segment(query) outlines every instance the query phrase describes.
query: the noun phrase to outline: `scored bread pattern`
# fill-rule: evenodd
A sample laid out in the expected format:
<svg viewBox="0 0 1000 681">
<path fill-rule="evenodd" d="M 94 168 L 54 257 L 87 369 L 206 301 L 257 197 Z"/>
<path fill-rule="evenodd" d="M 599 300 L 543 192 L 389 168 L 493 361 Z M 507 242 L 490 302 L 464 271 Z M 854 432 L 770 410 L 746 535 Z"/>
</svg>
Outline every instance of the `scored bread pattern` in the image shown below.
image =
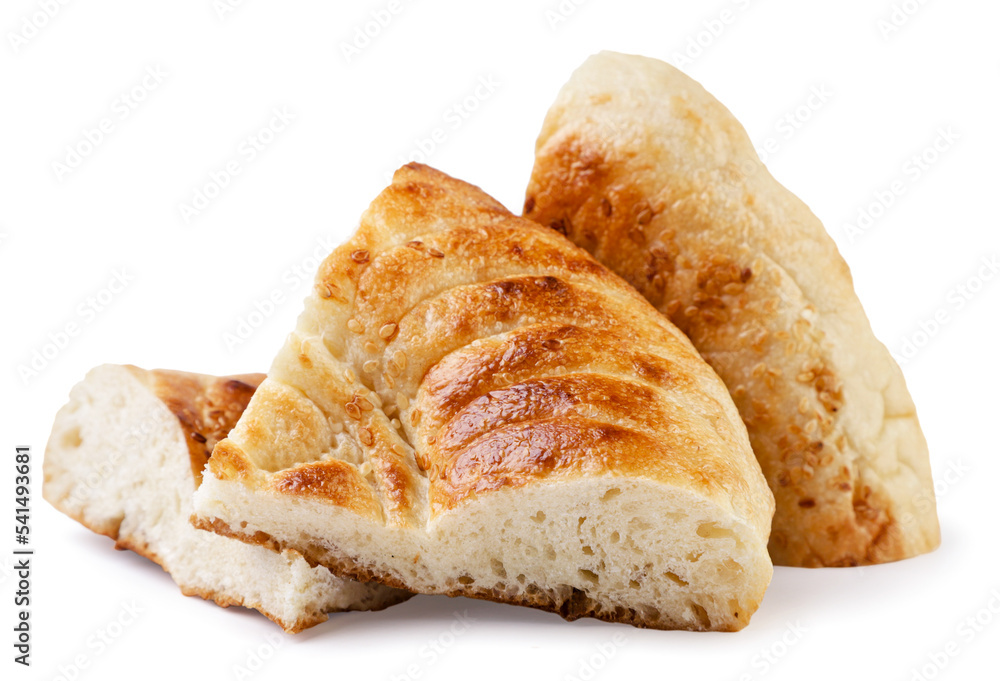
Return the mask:
<svg viewBox="0 0 1000 681">
<path fill-rule="evenodd" d="M 666 321 L 647 312 L 647 305 L 632 289 L 557 234 L 515 217 L 485 195 L 428 168 L 410 166 L 371 208 L 355 237 L 325 260 L 303 315 L 262 389 L 262 397 L 283 407 L 281 414 L 244 420 L 235 439 L 260 468 L 274 472 L 271 488 L 284 493 L 330 500 L 381 517 L 389 524 L 416 526 L 467 497 L 493 489 L 521 485 L 534 478 L 592 471 L 643 472 L 647 451 L 669 451 L 674 436 L 669 420 L 713 418 L 718 438 L 735 443 L 740 432 L 715 415 L 727 405 L 684 337 Z M 659 466 L 676 474 L 705 479 L 740 473 L 727 460 L 699 461 L 664 456 Z M 405 225 L 389 224 L 384 211 L 415 215 Z M 425 207 L 430 204 L 445 213 L 460 211 L 460 220 L 443 221 Z M 235 446 L 225 442 L 213 460 L 223 462 Z M 271 445 L 292 438 L 294 450 Z"/>
<path fill-rule="evenodd" d="M 422 592 L 472 596 L 548 609 L 570 618 L 588 616 L 658 628 L 741 629 L 757 607 L 772 571 L 764 549 L 774 503 L 724 385 L 680 332 L 633 289 L 560 234 L 512 215 L 481 190 L 422 165 L 404 166 L 364 214 L 357 233 L 323 262 L 303 313 L 240 422 L 212 454 L 206 483 L 196 496 L 196 525 L 276 549 L 292 548 L 339 574 Z"/>
</svg>

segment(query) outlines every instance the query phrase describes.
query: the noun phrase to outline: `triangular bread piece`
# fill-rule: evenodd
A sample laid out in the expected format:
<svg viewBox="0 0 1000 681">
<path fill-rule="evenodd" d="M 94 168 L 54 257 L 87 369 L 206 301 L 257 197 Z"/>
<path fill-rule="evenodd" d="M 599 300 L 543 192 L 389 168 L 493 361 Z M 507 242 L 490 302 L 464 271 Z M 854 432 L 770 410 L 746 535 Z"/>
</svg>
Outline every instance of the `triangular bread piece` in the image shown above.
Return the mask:
<svg viewBox="0 0 1000 681">
<path fill-rule="evenodd" d="M 412 594 L 383 586 L 342 579 L 321 567 L 312 567 L 295 551 L 274 552 L 196 529 L 189 524 L 193 494 L 215 443 L 226 435 L 242 413 L 263 374 L 220 377 L 161 370 L 147 371 L 131 366 L 105 365 L 93 369 L 71 392 L 69 401 L 57 414 L 44 458 L 44 497 L 59 510 L 94 531 L 116 540 L 116 548 L 132 550 L 164 567 L 185 594 L 210 599 L 223 606 L 238 605 L 256 609 L 291 633 L 325 621 L 330 611 L 380 609 L 409 598 Z"/>
<path fill-rule="evenodd" d="M 726 388 L 683 335 L 624 282 L 558 233 L 512 215 L 481 190 L 423 165 L 404 165 L 363 216 L 357 233 L 323 262 L 303 314 L 238 425 L 216 449 L 195 499 L 198 526 L 276 548 L 293 548 L 343 574 L 425 593 L 469 596 L 548 609 L 570 619 L 587 616 L 657 628 L 735 630 L 744 626 L 760 602 L 772 571 L 765 548 L 773 502 Z"/>
<path fill-rule="evenodd" d="M 764 169 L 746 132 L 728 110 L 698 84 L 665 62 L 607 52 L 591 57 L 562 89 L 546 118 L 536 146 L 536 162 L 526 196 L 525 216 L 563 232 L 632 284 L 681 329 L 726 382 L 748 428 L 752 445 L 777 501 L 769 548 L 775 564 L 798 566 L 843 566 L 888 562 L 930 551 L 940 543 L 927 447 L 899 367 L 873 333 L 853 287 L 849 269 L 817 217 Z"/>
</svg>

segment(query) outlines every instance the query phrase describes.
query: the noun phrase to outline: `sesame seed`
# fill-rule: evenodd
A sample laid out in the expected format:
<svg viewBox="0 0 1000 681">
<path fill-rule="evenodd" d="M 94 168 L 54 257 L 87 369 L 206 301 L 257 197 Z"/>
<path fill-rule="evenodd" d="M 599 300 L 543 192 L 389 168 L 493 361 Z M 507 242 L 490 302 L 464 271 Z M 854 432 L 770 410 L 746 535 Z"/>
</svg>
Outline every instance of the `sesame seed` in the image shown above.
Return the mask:
<svg viewBox="0 0 1000 681">
<path fill-rule="evenodd" d="M 379 336 L 383 339 L 388 339 L 397 331 L 397 326 L 394 322 L 390 322 L 383 325 L 379 330 Z"/>
<path fill-rule="evenodd" d="M 428 254 L 435 258 L 444 258 L 444 253 L 436 248 L 428 248 Z"/>
<path fill-rule="evenodd" d="M 562 343 L 557 339 L 547 339 L 542 342 L 542 346 L 546 349 L 552 351 L 559 349 Z"/>
<path fill-rule="evenodd" d="M 394 443 L 391 448 L 393 452 L 400 456 L 404 456 L 407 452 L 406 448 L 402 444 L 398 443 Z"/>
<path fill-rule="evenodd" d="M 612 205 L 607 198 L 601 198 L 601 207 L 604 217 L 610 217 L 612 213 Z"/>
<path fill-rule="evenodd" d="M 648 208 L 644 208 L 637 216 L 637 220 L 640 225 L 645 225 L 649 223 L 653 215 L 652 211 Z"/>
<path fill-rule="evenodd" d="M 362 411 L 372 411 L 374 408 L 373 404 L 365 397 L 360 397 L 362 398 L 358 398 L 357 403 Z"/>
<path fill-rule="evenodd" d="M 366 396 L 368 400 L 372 402 L 376 407 L 381 408 L 383 404 L 380 396 L 375 392 L 371 392 Z"/>
<path fill-rule="evenodd" d="M 431 445 L 435 444 L 436 440 L 436 436 L 431 436 L 427 438 L 427 442 L 430 446 Z"/>
<path fill-rule="evenodd" d="M 345 411 L 347 412 L 348 416 L 355 420 L 361 420 L 361 410 L 359 406 L 353 401 L 345 404 Z"/>
<path fill-rule="evenodd" d="M 402 425 L 399 419 L 397 418 L 391 418 L 390 423 L 393 427 L 397 429 L 401 429 Z"/>
<path fill-rule="evenodd" d="M 359 249 L 352 252 L 351 255 L 351 259 L 356 263 L 361 264 L 369 262 L 369 253 L 367 250 L 363 250 Z"/>
<path fill-rule="evenodd" d="M 360 334 L 365 330 L 361 323 L 357 320 L 352 318 L 347 323 L 348 328 L 352 333 Z"/>
<path fill-rule="evenodd" d="M 383 380 L 389 388 L 393 388 L 395 384 L 393 377 L 386 372 L 383 376 Z"/>
<path fill-rule="evenodd" d="M 372 446 L 374 442 L 374 437 L 370 430 L 364 427 L 359 429 L 359 438 L 364 446 Z"/>
<path fill-rule="evenodd" d="M 685 308 L 684 312 L 684 316 L 689 318 L 698 315 L 699 311 L 697 307 L 692 305 Z"/>
<path fill-rule="evenodd" d="M 332 424 L 331 429 L 334 434 L 341 434 L 344 430 L 344 424 L 338 421 Z"/>
<path fill-rule="evenodd" d="M 365 351 L 371 354 L 377 353 L 378 349 L 376 345 L 373 341 L 367 341 L 364 346 Z"/>
<path fill-rule="evenodd" d="M 397 411 L 397 407 L 394 405 L 387 405 L 383 410 L 386 416 L 392 417 Z"/>
<path fill-rule="evenodd" d="M 816 377 L 812 371 L 806 371 L 798 374 L 796 378 L 798 382 L 806 383 L 810 382 Z"/>
<path fill-rule="evenodd" d="M 409 405 L 409 399 L 404 393 L 400 392 L 397 395 L 397 403 L 400 409 L 403 410 L 407 409 Z"/>
<path fill-rule="evenodd" d="M 387 364 L 387 372 L 393 377 L 398 377 L 401 372 L 399 367 L 394 360 L 390 360 Z"/>
<path fill-rule="evenodd" d="M 423 246 L 422 242 L 418 240 L 414 240 L 407 243 L 406 246 L 412 249 L 421 250 Z"/>
<path fill-rule="evenodd" d="M 358 379 L 354 371 L 350 368 L 345 368 L 344 373 L 345 379 L 349 382 L 353 383 Z"/>
<path fill-rule="evenodd" d="M 364 461 L 358 468 L 359 473 L 363 476 L 366 476 L 372 472 L 371 464 L 367 461 Z"/>
<path fill-rule="evenodd" d="M 419 424 L 422 415 L 420 409 L 414 409 L 410 415 L 410 419 L 411 425 L 415 426 Z"/>
<path fill-rule="evenodd" d="M 369 374 L 373 373 L 377 370 L 378 364 L 376 360 L 367 360 L 362 366 L 363 371 Z"/>
<path fill-rule="evenodd" d="M 394 353 L 392 358 L 396 365 L 398 365 L 401 369 L 405 369 L 407 363 L 407 359 L 405 354 L 402 350 L 398 350 L 394 352 Z"/>
<path fill-rule="evenodd" d="M 326 283 L 320 283 L 319 286 L 319 292 L 321 297 L 325 299 L 333 298 L 334 293 L 334 288 L 330 284 Z"/>
</svg>

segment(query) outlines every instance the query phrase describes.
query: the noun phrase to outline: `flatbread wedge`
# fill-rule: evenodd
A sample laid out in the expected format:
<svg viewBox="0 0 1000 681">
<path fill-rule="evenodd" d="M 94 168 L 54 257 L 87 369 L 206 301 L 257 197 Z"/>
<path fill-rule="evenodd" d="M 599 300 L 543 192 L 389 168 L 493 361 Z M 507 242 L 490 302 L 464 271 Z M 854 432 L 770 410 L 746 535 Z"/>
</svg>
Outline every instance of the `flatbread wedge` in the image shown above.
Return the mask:
<svg viewBox="0 0 1000 681">
<path fill-rule="evenodd" d="M 747 426 L 751 443 L 777 501 L 769 548 L 774 564 L 794 566 L 848 566 L 889 562 L 934 550 L 940 539 L 927 447 L 900 369 L 874 334 L 854 290 L 849 269 L 821 224 L 804 203 L 776 181 L 762 165 L 747 134 L 730 112 L 700 85 L 666 63 L 648 58 L 605 52 L 591 58 L 571 76 L 548 113 L 536 145 L 536 161 L 526 195 L 524 215 L 563 233 L 633 285 L 689 337 L 726 383 Z"/>
<path fill-rule="evenodd" d="M 364 214 L 357 233 L 323 262 L 304 311 L 238 425 L 216 448 L 194 502 L 197 526 L 276 549 L 292 549 L 342 574 L 424 593 L 469 596 L 551 610 L 569 619 L 586 616 L 650 627 L 716 630 L 742 629 L 758 606 L 773 572 L 765 549 L 773 502 L 726 388 L 681 333 L 624 282 L 562 236 L 511 214 L 481 190 L 423 165 L 405 165 Z"/>
<path fill-rule="evenodd" d="M 94 531 L 114 539 L 118 549 L 135 551 L 163 567 L 186 594 L 209 599 L 224 607 L 239 605 L 256 609 L 291 633 L 325 621 L 329 612 L 380 609 L 404 600 L 413 594 L 379 585 L 341 579 L 323 567 L 312 567 L 295 551 L 274 552 L 196 529 L 189 524 L 193 494 L 214 445 L 233 427 L 264 375 L 258 374 L 221 377 L 162 370 L 146 371 L 133 366 L 105 365 L 93 369 L 71 392 L 70 399 L 56 417 L 43 462 L 44 476 L 43 495 L 54 507 Z"/>
</svg>

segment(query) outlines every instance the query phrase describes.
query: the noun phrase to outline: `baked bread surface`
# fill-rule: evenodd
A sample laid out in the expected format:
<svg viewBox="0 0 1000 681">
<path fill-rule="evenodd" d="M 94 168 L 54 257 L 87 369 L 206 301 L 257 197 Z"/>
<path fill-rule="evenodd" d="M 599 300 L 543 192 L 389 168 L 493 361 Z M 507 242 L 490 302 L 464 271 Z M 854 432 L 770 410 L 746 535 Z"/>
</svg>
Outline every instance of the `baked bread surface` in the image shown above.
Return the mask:
<svg viewBox="0 0 1000 681">
<path fill-rule="evenodd" d="M 164 567 L 186 595 L 196 595 L 224 606 L 238 605 L 256 609 L 291 633 L 325 621 L 330 611 L 380 608 L 405 600 L 413 594 L 382 586 L 338 578 L 325 568 L 310 566 L 296 551 L 274 552 L 196 529 L 189 524 L 193 495 L 213 448 L 236 423 L 264 375 L 258 374 L 221 377 L 165 370 L 143 370 L 133 366 L 105 365 L 93 369 L 71 392 L 70 399 L 56 417 L 43 462 L 43 495 L 54 507 L 94 531 L 114 539 L 116 548 L 133 551 Z"/>
<path fill-rule="evenodd" d="M 536 144 L 536 162 L 526 194 L 524 215 L 567 235 L 630 283 L 686 334 L 726 383 L 747 426 L 751 443 L 777 501 L 769 549 L 775 564 L 795 566 L 848 566 L 892 561 L 934 550 L 940 540 L 927 448 L 900 369 L 873 333 L 853 287 L 850 271 L 817 217 L 762 166 L 744 129 L 721 103 L 679 70 L 655 59 L 605 52 L 590 58 L 562 89 L 547 116 Z"/>
<path fill-rule="evenodd" d="M 629 286 L 559 234 L 513 215 L 479 189 L 425 166 L 405 165 L 365 213 L 356 234 L 322 263 L 304 311 L 238 425 L 216 448 L 195 501 L 197 526 L 278 549 L 290 547 L 342 574 L 422 592 L 464 595 L 549 609 L 571 619 L 585 615 L 651 627 L 729 630 L 742 628 L 759 603 L 772 573 L 765 546 L 774 504 L 726 388 L 681 333 Z"/>
</svg>

